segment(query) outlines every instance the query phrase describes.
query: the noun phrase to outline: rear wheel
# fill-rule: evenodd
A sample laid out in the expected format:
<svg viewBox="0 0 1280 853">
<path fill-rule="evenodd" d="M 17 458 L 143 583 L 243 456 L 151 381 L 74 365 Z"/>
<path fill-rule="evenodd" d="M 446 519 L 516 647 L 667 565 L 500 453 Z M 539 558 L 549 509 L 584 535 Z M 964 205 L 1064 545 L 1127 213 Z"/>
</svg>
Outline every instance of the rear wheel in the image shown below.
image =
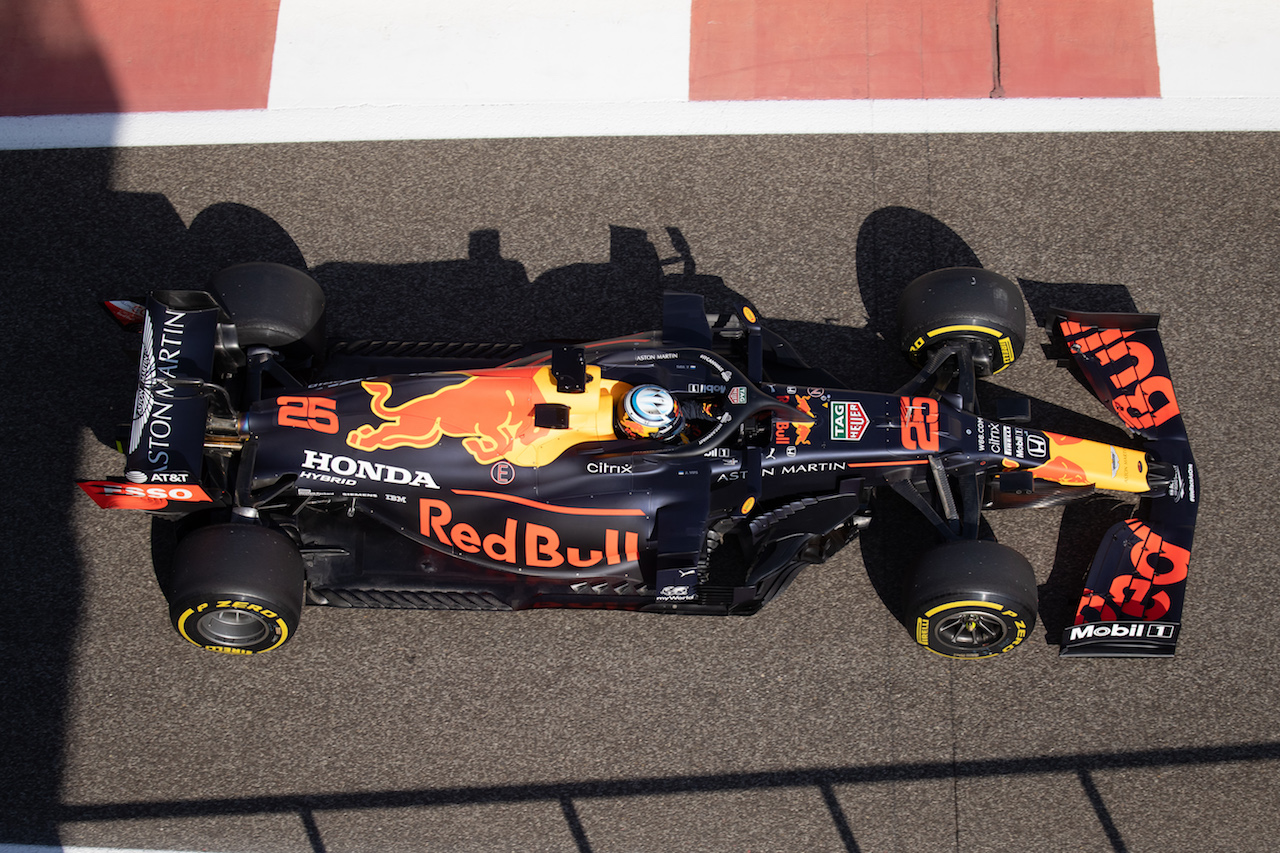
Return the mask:
<svg viewBox="0 0 1280 853">
<path fill-rule="evenodd" d="M 975 366 L 979 375 L 991 375 L 1014 363 L 1025 343 L 1026 317 L 1021 292 L 1017 285 L 1005 277 L 981 268 L 956 267 L 933 271 L 914 280 L 901 294 L 898 312 L 901 348 L 913 366 L 922 367 L 933 352 L 947 343 L 965 341 L 974 343 Z"/>
<path fill-rule="evenodd" d="M 227 312 L 236 330 L 239 347 L 266 346 L 292 358 L 304 359 L 322 352 L 324 345 L 323 318 L 326 299 L 322 288 L 310 275 L 295 268 L 276 263 L 257 262 L 237 265 L 223 270 L 214 276 L 209 285 L 209 290 Z"/>
<path fill-rule="evenodd" d="M 958 658 L 985 658 L 1011 651 L 1029 636 L 1036 623 L 1037 592 L 1033 568 L 1022 555 L 1010 548 L 991 541 L 961 541 L 945 543 L 925 553 L 917 565 L 908 613 L 918 643 L 941 655 Z"/>
<path fill-rule="evenodd" d="M 199 528 L 180 542 L 174 554 L 170 596 L 170 618 L 177 632 L 188 641 L 207 650 L 231 654 L 255 654 L 280 647 L 296 633 L 303 604 L 305 574 L 301 555 L 291 539 L 279 531 L 246 523 L 228 523 Z"/>
</svg>

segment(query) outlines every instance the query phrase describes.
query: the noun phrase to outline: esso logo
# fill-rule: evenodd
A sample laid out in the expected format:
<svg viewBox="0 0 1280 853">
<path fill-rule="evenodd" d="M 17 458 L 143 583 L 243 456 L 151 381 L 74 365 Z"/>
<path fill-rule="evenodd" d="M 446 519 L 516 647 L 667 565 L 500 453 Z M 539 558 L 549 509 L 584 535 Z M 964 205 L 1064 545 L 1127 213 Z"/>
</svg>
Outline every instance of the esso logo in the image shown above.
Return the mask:
<svg viewBox="0 0 1280 853">
<path fill-rule="evenodd" d="M 122 495 L 130 497 L 149 498 L 163 500 L 188 501 L 208 499 L 202 494 L 198 496 L 191 488 L 184 486 L 154 485 L 143 486 L 139 485 L 110 484 L 103 488 L 106 495 Z"/>
</svg>

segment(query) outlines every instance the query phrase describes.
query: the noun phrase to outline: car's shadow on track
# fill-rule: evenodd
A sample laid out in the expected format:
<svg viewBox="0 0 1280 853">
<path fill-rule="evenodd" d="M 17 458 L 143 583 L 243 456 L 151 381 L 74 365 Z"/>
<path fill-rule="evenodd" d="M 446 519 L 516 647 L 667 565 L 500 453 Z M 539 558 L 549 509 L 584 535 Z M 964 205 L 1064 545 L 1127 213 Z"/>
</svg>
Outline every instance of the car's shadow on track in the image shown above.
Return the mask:
<svg viewBox="0 0 1280 853">
<path fill-rule="evenodd" d="M 70 716 L 70 677 L 94 579 L 86 575 L 83 555 L 92 540 L 110 536 L 96 523 L 77 518 L 83 496 L 72 484 L 80 469 L 86 427 L 104 435 L 128 416 L 136 357 L 127 353 L 96 302 L 150 286 L 169 286 L 182 281 L 190 235 L 184 224 L 163 196 L 111 190 L 112 152 L 105 150 L 3 152 L 0 163 L 5 195 L 0 210 L 0 232 L 6 241 L 0 264 L 10 322 L 5 326 L 0 389 L 7 408 L 0 420 L 0 441 L 13 482 L 5 494 L 2 532 L 6 547 L 3 639 L 0 643 L 0 716 L 6 772 L 0 787 L 0 841 L 57 845 L 59 838 L 56 810 L 63 782 L 65 737 Z"/>
<path fill-rule="evenodd" d="M 978 760 L 835 766 L 653 778 L 570 780 L 550 783 L 359 791 L 315 795 L 295 794 L 74 805 L 62 807 L 58 816 L 66 822 L 101 823 L 122 820 L 209 819 L 223 816 L 296 815 L 313 853 L 328 851 L 319 823 L 328 815 L 392 809 L 438 809 L 470 805 L 555 804 L 579 853 L 592 853 L 594 827 L 584 821 L 579 808 L 599 801 L 673 795 L 797 789 L 812 791 L 823 804 L 841 847 L 850 853 L 859 852 L 858 836 L 863 829 L 845 809 L 852 797 L 843 791 L 894 783 L 918 784 L 932 780 L 1058 779 L 1057 789 L 1065 793 L 1080 785 L 1100 832 L 1113 852 L 1129 849 L 1094 778 L 1108 771 L 1143 772 L 1158 777 L 1184 766 L 1228 766 L 1245 762 L 1273 761 L 1280 758 L 1280 744 L 1275 741 L 1224 746 L 1134 750 L 1116 753 L 1076 753 Z"/>
</svg>

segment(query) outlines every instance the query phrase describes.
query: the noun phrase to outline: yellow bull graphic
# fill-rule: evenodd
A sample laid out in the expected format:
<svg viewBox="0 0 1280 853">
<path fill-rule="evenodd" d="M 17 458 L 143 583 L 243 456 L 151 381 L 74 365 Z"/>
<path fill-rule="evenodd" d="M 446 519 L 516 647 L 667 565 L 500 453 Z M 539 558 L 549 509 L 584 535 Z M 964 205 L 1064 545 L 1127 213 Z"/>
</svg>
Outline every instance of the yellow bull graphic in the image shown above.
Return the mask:
<svg viewBox="0 0 1280 853">
<path fill-rule="evenodd" d="M 456 383 L 399 404 L 389 404 L 394 387 L 383 381 L 363 381 L 361 385 L 371 396 L 370 409 L 383 423 L 362 425 L 347 434 L 346 444 L 363 451 L 409 447 L 425 449 L 435 446 L 445 436 L 457 438 L 478 464 L 490 464 L 502 460 L 528 468 L 550 462 L 570 447 L 581 442 L 613 438 L 613 404 L 630 386 L 601 378 L 599 367 L 588 367 L 587 392 L 575 394 L 558 392 L 549 367 L 522 367 L 469 371 Z M 555 429 L 535 426 L 535 405 L 552 402 L 569 407 L 569 428 Z"/>
</svg>

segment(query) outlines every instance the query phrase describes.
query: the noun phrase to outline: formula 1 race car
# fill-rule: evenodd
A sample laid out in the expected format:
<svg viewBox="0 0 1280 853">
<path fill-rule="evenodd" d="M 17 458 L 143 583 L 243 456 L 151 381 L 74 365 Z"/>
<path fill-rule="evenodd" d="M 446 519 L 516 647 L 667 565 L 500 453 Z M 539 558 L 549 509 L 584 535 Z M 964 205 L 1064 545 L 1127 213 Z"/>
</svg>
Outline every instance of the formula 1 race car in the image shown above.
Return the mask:
<svg viewBox="0 0 1280 853">
<path fill-rule="evenodd" d="M 202 291 L 153 291 L 145 301 L 107 303 L 122 324 L 141 328 L 142 355 L 124 477 L 80 484 L 101 507 L 143 510 L 187 522 L 166 582 L 172 623 L 182 638 L 211 651 L 246 655 L 278 648 L 296 633 L 303 606 L 493 610 L 579 606 L 668 613 L 748 615 L 782 591 L 805 565 L 824 562 L 872 522 L 873 492 L 888 489 L 905 499 L 936 531 L 938 542 L 913 569 L 904 621 L 917 642 L 944 656 L 982 659 L 1022 645 L 1037 623 L 1037 585 L 1028 560 L 985 535 L 981 514 L 989 508 L 1046 506 L 1101 489 L 1141 496 L 1135 516 L 1113 526 L 1099 547 L 1061 654 L 1099 656 L 1171 656 L 1176 644 L 1199 493 L 1197 474 L 1153 315 L 1058 313 L 1049 326 L 1083 379 L 1133 433 L 1135 446 L 1116 446 L 1033 428 L 1025 398 L 986 417 L 978 411 L 976 381 L 1009 367 L 1023 349 L 1026 323 L 1022 293 L 1012 281 L 980 268 L 948 268 L 923 275 L 904 289 L 899 306 L 901 348 L 919 373 L 894 395 L 846 390 L 830 374 L 809 365 L 746 304 L 709 316 L 700 295 L 666 292 L 661 331 L 580 343 L 497 345 L 325 341 L 322 329 L 325 296 L 313 278 L 291 267 L 255 262 L 224 270 Z"/>
</svg>

